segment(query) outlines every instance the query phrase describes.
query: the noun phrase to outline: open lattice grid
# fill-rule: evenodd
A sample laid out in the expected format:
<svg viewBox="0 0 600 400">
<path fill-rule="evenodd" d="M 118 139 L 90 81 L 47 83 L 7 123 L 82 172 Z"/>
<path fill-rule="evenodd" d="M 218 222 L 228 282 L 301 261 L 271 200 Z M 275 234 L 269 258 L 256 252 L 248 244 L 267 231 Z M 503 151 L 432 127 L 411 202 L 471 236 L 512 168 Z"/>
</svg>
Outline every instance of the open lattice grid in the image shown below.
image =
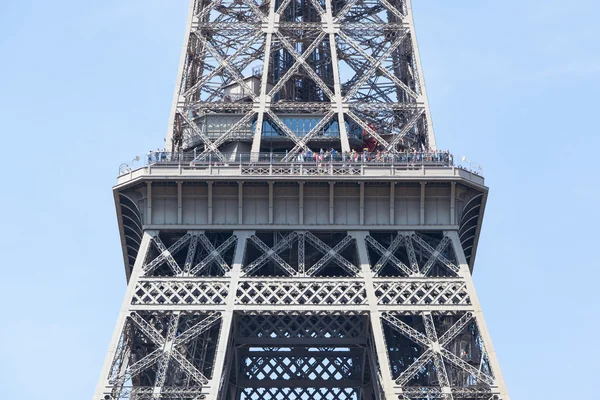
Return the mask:
<svg viewBox="0 0 600 400">
<path fill-rule="evenodd" d="M 395 221 L 395 182 L 403 172 L 389 165 L 389 175 L 380 167 L 374 180 L 389 193 L 388 227 L 365 226 L 365 191 L 379 191 L 361 181 L 345 211 L 357 216 L 357 221 L 338 224 L 334 204 L 335 182 L 364 177 L 365 163 L 303 163 L 304 155 L 324 147 L 344 152 L 378 149 L 384 153 L 436 151 L 409 0 L 191 0 L 188 28 L 167 140 L 169 155 L 163 166 L 177 168 L 179 177 L 156 176 L 148 165 L 144 192 L 133 193 L 117 188 L 118 216 L 129 220 L 121 226 L 129 284 L 94 400 L 126 399 L 237 400 L 275 399 L 404 400 L 461 399 L 509 400 L 470 275 L 485 201 L 483 182 L 471 191 L 460 213 L 455 213 L 457 182 L 449 184 L 450 197 L 446 218 L 449 224 L 443 229 L 426 225 L 425 186 L 428 180 L 427 165 L 411 166 L 410 179 L 419 173 L 420 209 L 412 209 L 419 230 Z M 252 199 L 267 210 L 256 225 L 244 222 L 244 184 L 260 176 L 286 180 L 290 190 L 298 185 L 298 204 L 285 212 L 298 216 L 294 227 L 273 227 L 273 206 L 283 194 L 268 181 L 267 200 Z M 206 226 L 193 229 L 183 224 L 182 160 L 191 160 L 189 168 L 195 174 L 196 160 L 207 169 L 185 184 L 206 185 Z M 304 219 L 304 180 L 314 180 L 328 194 L 329 229 L 317 229 Z M 177 200 L 162 209 L 178 214 L 176 226 L 152 225 L 152 185 L 157 189 L 176 184 Z M 224 193 L 235 186 L 237 181 L 237 216 L 212 211 L 213 190 Z M 220 166 L 225 168 L 241 154 L 251 155 L 229 182 L 214 182 Z M 285 154 L 276 163 L 255 163 L 254 157 L 265 151 Z M 138 208 L 139 195 L 147 197 L 142 208 Z M 406 190 L 406 211 L 413 200 Z M 233 226 L 218 226 L 223 220 Z"/>
<path fill-rule="evenodd" d="M 396 398 L 490 399 L 501 395 L 478 320 L 470 274 L 461 254 L 458 236 L 441 232 L 344 232 L 324 234 L 305 231 L 283 232 L 191 232 L 146 233 L 144 252 L 136 264 L 122 329 L 106 383 L 109 398 L 177 398 L 194 399 L 211 396 L 211 390 L 219 399 L 292 398 L 387 399 L 386 385 Z M 309 271 L 317 264 L 345 271 L 346 276 L 317 276 L 299 272 L 303 261 Z M 257 277 L 252 273 L 265 263 L 271 263 L 274 275 Z M 190 272 L 204 264 L 213 275 L 195 275 Z M 385 354 L 383 361 L 377 347 L 378 341 Z M 348 248 L 352 249 L 343 256 L 337 253 Z M 227 326 L 223 315 L 232 315 Z M 219 353 L 227 359 L 219 363 Z M 311 239 L 316 246 L 305 246 Z"/>
</svg>

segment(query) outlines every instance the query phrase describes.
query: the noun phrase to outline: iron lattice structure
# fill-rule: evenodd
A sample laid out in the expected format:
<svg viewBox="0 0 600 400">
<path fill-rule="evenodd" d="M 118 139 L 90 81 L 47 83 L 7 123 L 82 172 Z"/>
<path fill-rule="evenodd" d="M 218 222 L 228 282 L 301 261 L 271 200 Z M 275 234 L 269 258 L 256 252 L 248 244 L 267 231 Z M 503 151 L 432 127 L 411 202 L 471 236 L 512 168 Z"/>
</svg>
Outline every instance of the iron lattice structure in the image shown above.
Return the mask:
<svg viewBox="0 0 600 400">
<path fill-rule="evenodd" d="M 453 399 L 510 400 L 471 278 L 488 190 L 481 176 L 454 166 L 435 149 L 413 27 L 409 1 L 339 1 L 323 0 L 260 2 L 249 0 L 191 1 L 189 27 L 169 135 L 172 152 L 150 157 L 147 165 L 119 176 L 114 192 L 128 287 L 94 399 L 269 400 L 414 400 Z M 380 160 L 363 153 L 360 161 L 340 157 L 305 159 L 300 155 L 327 146 L 342 152 L 368 147 L 392 155 Z"/>
<path fill-rule="evenodd" d="M 168 137 L 173 152 L 195 148 L 204 156 L 211 154 L 223 161 L 230 152 L 241 151 L 256 153 L 267 150 L 287 150 L 290 161 L 297 152 L 328 146 L 345 151 L 355 148 L 362 150 L 366 138 L 372 150 L 377 145 L 382 149 L 393 152 L 405 149 L 435 149 L 435 141 L 421 71 L 409 2 L 402 0 L 281 0 L 276 1 L 226 0 L 198 1 L 191 4 L 189 28 L 173 109 L 172 124 Z"/>
</svg>

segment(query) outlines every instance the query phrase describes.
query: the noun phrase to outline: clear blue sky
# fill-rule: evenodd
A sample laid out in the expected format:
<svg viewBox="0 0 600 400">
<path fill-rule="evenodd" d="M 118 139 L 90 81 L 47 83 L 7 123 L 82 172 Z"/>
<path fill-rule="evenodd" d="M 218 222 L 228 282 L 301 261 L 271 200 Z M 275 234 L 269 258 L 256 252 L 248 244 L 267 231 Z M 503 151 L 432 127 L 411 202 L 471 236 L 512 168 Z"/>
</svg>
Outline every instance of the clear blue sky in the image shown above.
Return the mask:
<svg viewBox="0 0 600 400">
<path fill-rule="evenodd" d="M 0 398 L 13 400 L 78 400 L 92 397 L 125 288 L 123 267 L 111 189 L 120 164 L 163 144 L 185 27 L 188 0 L 1 0 L 0 5 L 0 127 L 4 176 L 2 189 L 0 243 L 2 247 L 0 290 L 4 304 L 0 326 Z M 491 189 L 474 278 L 513 400 L 597 399 L 599 346 L 594 345 L 600 327 L 598 291 L 600 268 L 597 252 L 600 194 L 600 143 L 597 124 L 600 87 L 600 3 L 596 0 L 466 0 L 414 0 L 418 36 L 439 146 L 481 163 Z"/>
</svg>

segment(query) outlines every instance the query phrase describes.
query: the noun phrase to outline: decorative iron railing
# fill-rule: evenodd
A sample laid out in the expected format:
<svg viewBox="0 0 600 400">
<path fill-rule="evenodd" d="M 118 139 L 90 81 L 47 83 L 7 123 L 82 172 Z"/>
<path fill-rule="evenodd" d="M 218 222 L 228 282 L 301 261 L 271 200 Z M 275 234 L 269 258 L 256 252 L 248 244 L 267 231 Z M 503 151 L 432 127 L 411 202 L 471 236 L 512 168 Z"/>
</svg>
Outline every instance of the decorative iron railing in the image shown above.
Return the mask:
<svg viewBox="0 0 600 400">
<path fill-rule="evenodd" d="M 131 166 L 127 164 L 120 164 L 119 175 L 126 174 L 143 167 L 178 168 L 183 169 L 210 168 L 226 169 L 237 168 L 242 175 L 328 175 L 363 175 L 366 171 L 374 169 L 399 169 L 412 170 L 426 168 L 444 168 L 457 167 L 477 175 L 481 175 L 481 169 L 474 170 L 455 164 L 455 158 L 450 152 L 444 151 L 391 153 L 381 152 L 349 152 L 345 153 L 327 151 L 311 153 L 302 153 L 296 156 L 290 161 L 283 161 L 288 154 L 284 152 L 237 153 L 227 154 L 222 158 L 209 153 L 174 153 L 159 150 L 148 153 L 143 160 L 135 159 Z M 134 166 L 137 160 L 144 162 L 143 166 Z"/>
</svg>

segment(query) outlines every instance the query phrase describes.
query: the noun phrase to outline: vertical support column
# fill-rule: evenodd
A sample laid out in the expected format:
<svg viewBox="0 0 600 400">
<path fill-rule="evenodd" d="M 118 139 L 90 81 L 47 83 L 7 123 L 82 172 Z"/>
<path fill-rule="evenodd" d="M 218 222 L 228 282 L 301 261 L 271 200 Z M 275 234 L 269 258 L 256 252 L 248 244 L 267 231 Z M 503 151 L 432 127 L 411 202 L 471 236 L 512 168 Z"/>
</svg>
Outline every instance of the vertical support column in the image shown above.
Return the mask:
<svg viewBox="0 0 600 400">
<path fill-rule="evenodd" d="M 395 223 L 395 187 L 396 183 L 391 181 L 390 186 L 390 222 L 389 220 L 390 225 L 394 225 Z"/>
<path fill-rule="evenodd" d="M 302 225 L 304 224 L 304 182 L 300 181 L 302 182 L 299 182 L 299 224 Z"/>
<path fill-rule="evenodd" d="M 360 198 L 359 219 L 359 223 L 360 225 L 364 225 L 365 221 L 364 213 L 365 199 L 365 187 L 364 182 L 360 182 Z"/>
<path fill-rule="evenodd" d="M 257 114 L 257 120 L 251 150 L 251 161 L 258 161 L 262 136 L 262 128 L 265 112 L 270 106 L 271 98 L 267 96 L 267 84 L 270 72 L 269 70 L 271 54 L 272 38 L 277 29 L 276 25 L 279 20 L 279 15 L 275 13 L 276 0 L 269 3 L 269 14 L 265 27 L 264 22 L 262 29 L 266 34 L 264 52 L 264 58 L 259 101 L 259 108 Z"/>
<path fill-rule="evenodd" d="M 207 400 L 217 400 L 220 392 L 226 359 L 227 348 L 230 342 L 233 314 L 238 283 L 241 276 L 241 268 L 246 248 L 247 240 L 255 231 L 237 231 L 233 233 L 237 238 L 237 243 L 230 275 L 229 292 L 226 301 L 226 308 L 222 315 L 222 323 L 215 356 L 215 363 L 213 371 L 213 376 L 211 380 L 210 391 Z"/>
<path fill-rule="evenodd" d="M 411 39 L 413 50 L 413 58 L 417 74 L 417 80 L 419 84 L 419 90 L 418 91 L 419 97 L 418 101 L 424 103 L 425 107 L 425 113 L 427 125 L 427 132 L 429 148 L 431 150 L 436 150 L 436 144 L 433 125 L 429 106 L 424 76 L 422 68 L 418 45 L 414 23 L 412 8 L 412 0 L 407 0 L 407 16 L 403 21 L 408 23 L 411 34 Z"/>
<path fill-rule="evenodd" d="M 152 223 L 152 182 L 147 182 L 147 198 L 146 219 L 146 224 L 151 225 Z"/>
<path fill-rule="evenodd" d="M 433 357 L 438 383 L 442 391 L 442 399 L 447 400 L 453 400 L 453 398 L 448 376 L 446 369 L 444 360 L 441 353 L 441 348 L 432 315 L 430 311 L 423 312 L 423 318 L 425 329 L 425 333 L 431 344 L 431 348 L 435 353 Z"/>
<path fill-rule="evenodd" d="M 378 303 L 373 282 L 373 275 L 369 261 L 365 239 L 368 233 L 365 231 L 348 232 L 348 234 L 355 238 L 358 252 L 358 257 L 361 267 L 361 271 L 364 279 L 369 309 L 371 325 L 373 332 L 373 338 L 380 368 L 380 377 L 386 400 L 398 399 L 398 394 L 402 394 L 397 389 L 394 394 L 394 382 L 391 374 L 391 370 L 384 337 L 384 333 L 381 318 L 381 314 L 378 308 Z"/>
<path fill-rule="evenodd" d="M 183 222 L 183 202 L 182 185 L 182 181 L 177 181 L 177 200 L 178 204 L 177 217 L 177 223 L 181 225 Z"/>
<path fill-rule="evenodd" d="M 273 180 L 268 182 L 269 191 L 268 195 L 269 207 L 268 224 L 273 224 L 274 220 L 274 203 L 273 205 L 274 200 L 273 198 L 274 192 L 273 188 L 274 184 Z"/>
<path fill-rule="evenodd" d="M 159 362 L 158 361 L 159 368 L 156 375 L 156 379 L 153 393 L 154 397 L 158 399 L 162 398 L 163 387 L 164 387 L 166 381 L 170 358 L 173 350 L 179 325 L 180 311 L 176 311 L 172 313 L 169 323 L 165 343 L 163 349 L 163 353 Z"/>
<path fill-rule="evenodd" d="M 213 222 L 213 182 L 208 180 L 207 185 L 207 195 L 208 199 L 207 200 L 208 204 L 207 209 L 207 221 L 210 226 Z"/>
<path fill-rule="evenodd" d="M 450 211 L 450 224 L 455 226 L 456 222 L 455 204 L 456 192 L 456 182 L 451 182 L 451 186 Z"/>
<path fill-rule="evenodd" d="M 112 363 L 116 354 L 119 343 L 129 312 L 131 301 L 136 284 L 139 279 L 143 274 L 143 265 L 153 236 L 159 233 L 156 231 L 145 231 L 143 235 L 138 254 L 134 264 L 133 269 L 128 284 L 125 296 L 118 316 L 117 321 L 104 363 L 94 398 L 94 400 L 104 400 L 104 396 L 106 392 L 110 392 L 110 385 L 108 381 Z"/>
<path fill-rule="evenodd" d="M 243 224 L 243 182 L 238 182 L 238 224 L 241 225 Z"/>
<path fill-rule="evenodd" d="M 237 396 L 238 388 L 236 386 L 232 385 L 231 384 L 229 391 L 230 389 L 230 399 L 235 400 L 237 400 Z"/>
<path fill-rule="evenodd" d="M 329 185 L 329 221 L 330 225 L 334 225 L 334 192 L 335 182 L 330 182 Z"/>
<path fill-rule="evenodd" d="M 330 100 L 335 101 L 337 117 L 340 132 L 341 152 L 351 151 L 350 150 L 349 140 L 344 117 L 344 109 L 340 78 L 337 47 L 335 34 L 339 32 L 339 23 L 334 23 L 332 12 L 332 4 L 331 0 L 325 0 L 325 14 L 321 15 L 322 22 L 325 24 L 324 31 L 329 35 L 330 53 L 333 68 L 334 88 L 334 94 L 335 98 Z"/>
<path fill-rule="evenodd" d="M 236 353 L 231 357 L 227 357 L 227 359 L 224 363 L 224 369 L 223 374 L 221 378 L 223 385 L 220 389 L 218 396 L 221 400 L 227 399 L 226 392 L 229 391 L 229 400 L 237 400 L 237 386 L 230 381 L 232 366 L 236 364 L 237 353 L 237 349 L 231 349 L 232 340 L 230 339 L 228 343 L 228 350 Z M 234 323 L 232 321 L 231 334 L 234 338 L 236 334 L 236 328 Z"/>
<path fill-rule="evenodd" d="M 181 92 L 182 87 L 184 70 L 186 66 L 186 61 L 188 53 L 189 40 L 191 35 L 193 35 L 192 30 L 192 26 L 195 16 L 194 10 L 195 0 L 190 0 L 188 15 L 187 25 L 184 42 L 182 50 L 174 95 L 167 133 L 165 143 L 167 147 L 171 143 L 171 151 L 177 151 L 172 146 L 172 139 L 174 128 L 175 118 L 180 101 L 181 102 L 185 101 Z"/>
<path fill-rule="evenodd" d="M 473 311 L 490 363 L 495 380 L 501 395 L 501 400 L 511 400 L 501 371 L 496 352 L 493 346 L 491 338 L 485 321 L 480 303 L 476 293 L 469 267 L 461 245 L 459 236 L 457 231 L 444 232 L 451 240 L 456 257 L 460 268 L 459 275 L 465 280 L 466 284 L 474 311 Z"/>
<path fill-rule="evenodd" d="M 362 399 L 367 400 L 371 400 L 372 398 L 372 391 L 371 387 L 367 386 L 362 387 L 363 395 Z"/>
<path fill-rule="evenodd" d="M 425 192 L 426 182 L 421 182 L 420 185 L 421 185 L 420 198 L 420 225 L 424 225 L 425 223 Z"/>
<path fill-rule="evenodd" d="M 305 232 L 300 232 L 298 235 L 298 276 L 303 277 L 305 276 Z"/>
</svg>

